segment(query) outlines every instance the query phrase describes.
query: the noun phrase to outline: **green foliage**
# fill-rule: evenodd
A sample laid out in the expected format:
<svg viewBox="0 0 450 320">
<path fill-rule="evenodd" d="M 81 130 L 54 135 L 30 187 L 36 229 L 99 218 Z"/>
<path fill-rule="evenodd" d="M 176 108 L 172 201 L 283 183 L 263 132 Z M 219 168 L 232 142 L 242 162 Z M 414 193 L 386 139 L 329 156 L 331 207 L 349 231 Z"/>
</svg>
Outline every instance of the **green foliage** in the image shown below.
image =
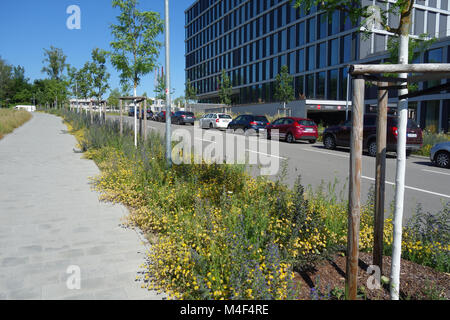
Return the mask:
<svg viewBox="0 0 450 320">
<path fill-rule="evenodd" d="M 231 105 L 231 100 L 232 90 L 230 78 L 228 76 L 225 70 L 223 68 L 221 77 L 219 80 L 219 95 L 220 103 L 227 105 Z"/>
<path fill-rule="evenodd" d="M 111 25 L 112 34 L 115 40 L 110 44 L 112 49 L 111 56 L 111 61 L 113 65 L 120 73 L 120 78 L 124 81 L 132 81 L 135 89 L 139 84 L 141 77 L 153 71 L 156 65 L 159 50 L 162 45 L 157 39 L 163 30 L 163 23 L 160 17 L 159 13 L 150 11 L 141 11 L 137 8 L 138 4 L 138 0 L 113 0 L 112 3 L 113 8 L 120 8 L 120 14 L 117 18 L 119 24 L 115 25 Z"/>
<path fill-rule="evenodd" d="M 429 130 L 432 128 L 428 128 L 423 131 L 423 143 L 422 147 L 417 151 L 413 153 L 425 156 L 430 156 L 430 152 L 432 147 L 437 143 L 450 141 L 450 134 L 441 133 L 437 133 L 433 130 Z"/>
<path fill-rule="evenodd" d="M 63 53 L 62 49 L 56 48 L 51 45 L 50 49 L 44 49 L 44 57 L 43 63 L 46 64 L 42 69 L 42 72 L 47 74 L 50 79 L 60 81 L 58 80 L 63 80 L 63 73 L 67 66 L 66 62 L 67 56 Z"/>
<path fill-rule="evenodd" d="M 107 100 L 108 101 L 108 105 L 113 106 L 118 106 L 119 104 L 119 99 L 121 96 L 120 90 L 116 88 L 111 91 L 109 96 Z"/>
<path fill-rule="evenodd" d="M 166 87 L 167 89 L 166 82 L 166 78 L 164 72 L 161 72 L 161 74 L 158 74 L 157 77 L 157 81 L 155 85 L 155 91 L 154 89 L 156 99 L 166 100 Z M 176 91 L 172 88 L 171 93 L 172 94 Z"/>
<path fill-rule="evenodd" d="M 186 83 L 185 93 L 185 97 L 188 102 L 197 100 L 197 90 L 192 84 L 189 78 Z"/>
<path fill-rule="evenodd" d="M 398 0 L 389 6 L 374 6 L 370 5 L 362 6 L 360 0 L 295 0 L 295 8 L 301 9 L 305 12 L 309 12 L 312 7 L 315 6 L 326 12 L 330 20 L 334 12 L 339 11 L 343 12 L 350 20 L 354 26 L 369 26 L 374 24 L 389 32 L 400 34 L 402 29 L 402 24 L 405 20 L 401 19 L 398 26 L 389 25 L 387 19 L 390 14 L 403 17 L 410 16 L 414 0 Z"/>
<path fill-rule="evenodd" d="M 97 101 L 101 101 L 103 96 L 109 88 L 108 82 L 110 75 L 106 70 L 106 62 L 107 52 L 96 48 L 92 52 L 91 57 L 92 55 L 92 60 L 89 64 L 88 70 L 91 75 L 92 83 L 91 91 L 91 95 L 96 97 Z"/>
<path fill-rule="evenodd" d="M 281 69 L 280 73 L 276 76 L 275 99 L 285 104 L 289 103 L 290 101 L 294 100 L 293 77 L 289 73 L 288 67 L 285 64 Z"/>
</svg>

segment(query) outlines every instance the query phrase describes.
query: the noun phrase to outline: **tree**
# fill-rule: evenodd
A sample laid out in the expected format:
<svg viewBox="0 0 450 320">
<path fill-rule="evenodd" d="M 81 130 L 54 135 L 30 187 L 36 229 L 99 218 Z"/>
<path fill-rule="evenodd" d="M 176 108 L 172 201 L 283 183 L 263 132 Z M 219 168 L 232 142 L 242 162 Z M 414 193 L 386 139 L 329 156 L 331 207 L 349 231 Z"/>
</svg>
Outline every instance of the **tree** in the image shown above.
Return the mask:
<svg viewBox="0 0 450 320">
<path fill-rule="evenodd" d="M 156 66 L 156 60 L 159 54 L 159 50 L 162 45 L 156 38 L 163 32 L 163 23 L 160 17 L 159 13 L 150 11 L 139 11 L 137 7 L 139 0 L 113 0 L 112 4 L 114 8 L 119 8 L 121 13 L 117 18 L 119 25 L 111 25 L 114 41 L 110 44 L 112 48 L 111 61 L 113 65 L 121 74 L 121 79 L 130 79 L 133 83 L 133 87 L 135 92 L 140 82 L 141 77 L 153 71 Z"/>
<path fill-rule="evenodd" d="M 292 76 L 290 76 L 288 68 L 286 65 L 282 65 L 280 73 L 276 77 L 276 82 L 275 93 L 274 98 L 283 103 L 283 107 L 285 110 L 287 104 L 294 99 L 294 95 L 293 80 Z"/>
<path fill-rule="evenodd" d="M 166 91 L 167 85 L 165 79 L 165 75 L 163 71 L 162 72 L 162 73 L 157 75 L 157 79 L 155 89 L 154 91 L 156 95 L 155 96 L 156 99 L 164 100 L 165 102 L 166 98 Z M 171 94 L 172 94 L 176 91 L 172 88 L 171 90 Z"/>
<path fill-rule="evenodd" d="M 163 32 L 163 23 L 160 17 L 159 13 L 150 11 L 139 11 L 137 7 L 139 0 L 113 0 L 112 4 L 113 8 L 119 8 L 121 12 L 117 18 L 119 25 L 111 25 L 114 41 L 110 44 L 112 48 L 111 59 L 112 64 L 120 73 L 120 78 L 125 81 L 129 80 L 133 82 L 134 96 L 137 97 L 137 87 L 140 83 L 141 77 L 153 71 L 156 65 L 159 50 L 162 45 L 156 38 Z M 137 116 L 135 111 L 135 122 L 134 126 L 135 136 L 135 146 L 137 146 Z"/>
<path fill-rule="evenodd" d="M 50 79 L 55 80 L 62 80 L 64 70 L 67 66 L 66 62 L 67 56 L 63 53 L 62 49 L 56 48 L 51 45 L 50 49 L 44 49 L 44 57 L 43 63 L 45 64 L 42 70 L 43 73 L 47 73 Z"/>
<path fill-rule="evenodd" d="M 106 58 L 107 54 L 106 51 L 95 48 L 92 52 L 92 61 L 89 65 L 89 71 L 91 75 L 92 81 L 92 96 L 95 96 L 99 105 L 99 109 L 101 110 L 102 98 L 109 88 L 108 82 L 110 75 L 106 70 Z M 104 109 L 104 117 L 106 111 Z"/>
<path fill-rule="evenodd" d="M 185 101 L 185 97 L 183 96 L 179 96 L 181 97 L 176 97 L 178 98 L 174 99 L 174 103 L 176 106 L 181 105 L 183 105 L 184 107 Z"/>
<path fill-rule="evenodd" d="M 185 94 L 186 101 L 189 103 L 191 101 L 196 101 L 197 99 L 197 90 L 192 84 L 189 78 L 186 83 Z"/>
<path fill-rule="evenodd" d="M 8 101 L 10 98 L 10 94 L 12 82 L 12 71 L 13 67 L 0 57 L 0 107 L 5 107 L 8 105 Z"/>
<path fill-rule="evenodd" d="M 301 7 L 307 11 L 314 5 L 319 6 L 321 10 L 325 10 L 330 18 L 337 9 L 346 14 L 355 26 L 359 23 L 365 33 L 369 33 L 374 29 L 382 29 L 398 37 L 398 64 L 408 64 L 409 54 L 409 33 L 414 3 L 414 0 L 398 0 L 390 4 L 387 9 L 371 5 L 361 5 L 361 1 L 351 0 L 296 0 L 295 7 L 299 8 Z M 399 292 L 401 247 L 404 193 L 405 185 L 406 149 L 406 140 L 408 109 L 408 99 L 400 99 L 398 105 L 398 131 L 397 154 L 396 179 L 395 205 L 394 220 L 394 232 L 393 247 L 391 269 L 391 287 L 390 289 L 391 299 L 395 300 L 399 300 Z M 388 16 L 400 16 L 398 27 L 388 25 Z M 407 83 L 401 83 L 405 88 L 399 90 L 399 96 L 408 95 Z M 356 298 L 356 289 L 352 288 L 350 295 L 351 300 Z M 406 78 L 408 74 L 398 74 L 398 78 Z"/>
<path fill-rule="evenodd" d="M 219 95 L 220 103 L 227 105 L 231 105 L 231 101 L 232 89 L 230 80 L 224 69 L 223 68 L 221 77 L 219 81 Z"/>
<path fill-rule="evenodd" d="M 117 88 L 116 88 L 111 91 L 109 96 L 107 100 L 108 101 L 108 105 L 116 107 L 119 105 L 119 100 L 121 96 L 121 93 L 119 89 Z"/>
</svg>

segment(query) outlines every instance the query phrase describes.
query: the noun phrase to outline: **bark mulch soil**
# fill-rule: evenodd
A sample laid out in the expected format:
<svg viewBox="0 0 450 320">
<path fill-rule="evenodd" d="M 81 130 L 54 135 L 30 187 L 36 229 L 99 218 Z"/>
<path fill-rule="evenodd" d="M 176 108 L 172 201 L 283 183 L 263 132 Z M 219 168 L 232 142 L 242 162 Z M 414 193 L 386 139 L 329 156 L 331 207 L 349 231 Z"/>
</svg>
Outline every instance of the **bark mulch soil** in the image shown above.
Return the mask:
<svg viewBox="0 0 450 320">
<path fill-rule="evenodd" d="M 336 255 L 332 259 L 320 262 L 314 270 L 305 272 L 295 273 L 295 279 L 299 294 L 299 299 L 305 300 L 316 299 L 344 299 L 346 262 L 346 258 L 340 255 Z M 450 299 L 450 274 L 440 272 L 428 267 L 424 266 L 402 259 L 401 264 L 400 287 L 400 298 L 416 300 L 423 299 L 427 300 L 436 299 Z M 372 254 L 366 253 L 360 253 L 358 277 L 358 298 L 372 300 L 386 300 L 390 299 L 389 292 L 389 284 L 382 285 L 382 288 L 371 290 L 367 287 L 367 281 L 370 276 L 367 272 L 368 266 L 372 264 Z M 383 259 L 383 275 L 389 279 L 391 263 L 391 257 L 384 256 Z"/>
</svg>

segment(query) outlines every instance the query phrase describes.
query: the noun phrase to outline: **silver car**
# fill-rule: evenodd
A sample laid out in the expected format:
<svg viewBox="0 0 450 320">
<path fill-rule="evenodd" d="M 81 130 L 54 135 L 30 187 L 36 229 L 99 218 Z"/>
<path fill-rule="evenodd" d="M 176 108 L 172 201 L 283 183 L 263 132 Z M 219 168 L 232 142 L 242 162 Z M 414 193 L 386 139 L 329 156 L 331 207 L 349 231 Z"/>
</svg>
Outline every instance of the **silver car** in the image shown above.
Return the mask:
<svg viewBox="0 0 450 320">
<path fill-rule="evenodd" d="M 437 144 L 433 146 L 430 152 L 430 158 L 433 163 L 440 167 L 445 168 L 450 168 L 450 141 L 438 143 Z"/>
</svg>

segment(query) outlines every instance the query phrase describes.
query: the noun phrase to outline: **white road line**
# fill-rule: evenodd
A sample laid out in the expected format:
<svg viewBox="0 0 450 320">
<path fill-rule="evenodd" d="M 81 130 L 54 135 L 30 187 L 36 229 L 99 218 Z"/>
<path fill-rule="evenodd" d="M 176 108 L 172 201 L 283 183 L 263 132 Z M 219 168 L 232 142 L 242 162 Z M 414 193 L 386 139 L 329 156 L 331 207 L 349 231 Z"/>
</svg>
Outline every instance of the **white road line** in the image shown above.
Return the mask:
<svg viewBox="0 0 450 320">
<path fill-rule="evenodd" d="M 265 153 L 260 152 L 248 149 L 246 149 L 246 151 L 263 155 L 280 159 L 286 160 L 287 158 L 282 157 Z M 208 142 L 215 144 L 216 144 L 216 142 L 199 138 L 195 138 L 195 140 L 201 141 Z"/>
<path fill-rule="evenodd" d="M 301 148 L 301 150 L 313 152 L 325 154 L 332 155 L 345 158 L 349 158 L 349 155 L 347 155 L 335 153 L 322 151 L 310 149 L 305 148 Z"/>
<path fill-rule="evenodd" d="M 446 173 L 438 171 L 429 170 L 425 169 L 422 169 L 422 171 L 434 173 L 446 175 L 449 175 L 450 177 L 450 173 Z"/>
<path fill-rule="evenodd" d="M 450 198 L 450 195 L 442 194 L 426 190 L 418 188 L 407 186 L 405 186 L 405 189 L 409 189 L 412 190 L 426 193 L 434 195 L 441 197 Z M 375 181 L 375 178 L 368 177 L 366 176 L 362 176 L 363 179 L 372 180 L 370 181 Z M 386 184 L 395 185 L 395 183 L 387 181 L 386 180 Z"/>
<path fill-rule="evenodd" d="M 274 155 L 269 154 L 256 151 L 255 151 L 248 149 L 246 151 L 254 153 L 261 154 L 266 156 L 273 157 L 280 159 L 286 160 L 288 158 L 281 157 Z"/>
</svg>

